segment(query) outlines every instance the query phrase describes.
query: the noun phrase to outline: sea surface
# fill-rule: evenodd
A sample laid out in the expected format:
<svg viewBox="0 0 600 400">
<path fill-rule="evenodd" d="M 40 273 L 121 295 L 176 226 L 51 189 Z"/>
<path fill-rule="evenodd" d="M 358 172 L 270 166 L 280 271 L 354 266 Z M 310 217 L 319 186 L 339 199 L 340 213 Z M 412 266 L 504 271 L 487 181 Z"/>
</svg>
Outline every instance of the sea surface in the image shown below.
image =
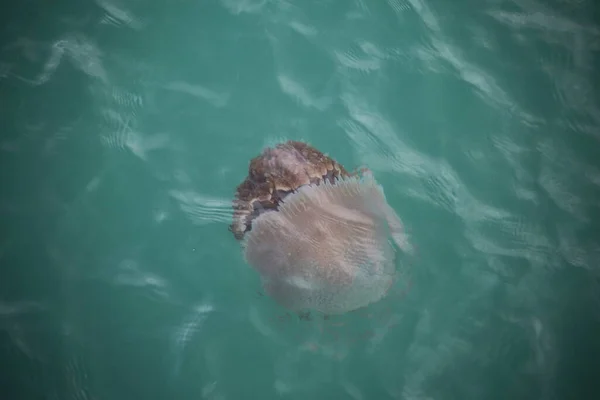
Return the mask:
<svg viewBox="0 0 600 400">
<path fill-rule="evenodd" d="M 336 399 L 362 400 L 599 399 L 600 360 L 600 13 L 592 0 L 145 0 L 20 0 L 2 6 L 0 60 L 0 397 L 7 400 Z M 249 161 L 267 147 L 286 140 L 304 140 L 351 169 L 369 167 L 404 224 L 415 254 L 397 253 L 399 278 L 386 298 L 362 310 L 331 318 L 291 314 L 263 293 L 258 274 L 244 262 L 240 246 L 228 230 L 234 191 L 247 174 Z"/>
</svg>

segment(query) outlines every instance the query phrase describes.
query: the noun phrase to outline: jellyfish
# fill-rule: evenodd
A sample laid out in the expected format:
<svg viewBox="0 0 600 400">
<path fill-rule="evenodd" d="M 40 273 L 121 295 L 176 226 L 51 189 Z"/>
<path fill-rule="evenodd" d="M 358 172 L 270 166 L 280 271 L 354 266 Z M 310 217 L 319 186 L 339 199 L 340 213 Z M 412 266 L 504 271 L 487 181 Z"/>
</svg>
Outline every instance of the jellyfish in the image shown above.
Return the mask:
<svg viewBox="0 0 600 400">
<path fill-rule="evenodd" d="M 404 232 L 401 220 L 387 202 L 383 189 L 368 170 L 364 169 L 351 174 L 339 163 L 307 143 L 295 141 L 289 141 L 267 148 L 250 162 L 248 175 L 238 187 L 233 204 L 233 220 L 230 228 L 235 238 L 240 241 L 245 261 L 260 275 L 264 291 L 279 304 L 292 311 L 301 312 L 313 310 L 327 315 L 341 314 L 361 308 L 383 299 L 396 277 L 394 242 L 400 250 L 410 253 L 412 248 Z"/>
</svg>

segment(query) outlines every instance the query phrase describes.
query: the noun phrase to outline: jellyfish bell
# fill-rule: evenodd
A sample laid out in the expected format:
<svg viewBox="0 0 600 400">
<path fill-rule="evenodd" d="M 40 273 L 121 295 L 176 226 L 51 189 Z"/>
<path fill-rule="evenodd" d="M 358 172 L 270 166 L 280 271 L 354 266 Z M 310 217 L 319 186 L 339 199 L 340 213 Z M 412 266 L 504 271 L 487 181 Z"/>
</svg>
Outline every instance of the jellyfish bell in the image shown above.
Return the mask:
<svg viewBox="0 0 600 400">
<path fill-rule="evenodd" d="M 401 249 L 410 253 L 412 249 L 405 237 L 400 219 L 386 201 L 383 190 L 370 173 L 351 175 L 337 162 L 305 143 L 289 141 L 268 149 L 251 161 L 248 176 L 238 188 L 234 209 L 234 220 L 230 228 L 237 239 L 241 240 L 245 260 L 259 273 L 265 292 L 285 308 L 299 312 L 310 310 L 319 311 L 325 314 L 341 314 L 364 307 L 383 298 L 394 282 L 396 274 L 395 251 L 389 238 Z"/>
<path fill-rule="evenodd" d="M 335 184 L 306 185 L 284 198 L 277 212 L 263 213 L 253 221 L 252 230 L 246 234 L 243 247 L 246 261 L 260 273 L 266 292 L 285 307 L 296 311 L 305 310 L 315 310 L 327 314 L 340 314 L 365 306 L 382 298 L 393 283 L 395 275 L 394 250 L 388 239 L 390 233 L 382 191 L 372 178 L 362 179 L 351 177 L 339 179 Z"/>
</svg>

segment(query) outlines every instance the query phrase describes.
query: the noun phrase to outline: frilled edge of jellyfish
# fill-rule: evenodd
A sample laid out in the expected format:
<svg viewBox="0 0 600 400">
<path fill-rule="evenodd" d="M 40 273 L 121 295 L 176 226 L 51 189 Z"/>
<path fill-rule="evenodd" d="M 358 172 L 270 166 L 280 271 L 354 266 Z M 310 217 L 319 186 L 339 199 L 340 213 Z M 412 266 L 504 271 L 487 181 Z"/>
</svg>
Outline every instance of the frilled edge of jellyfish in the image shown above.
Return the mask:
<svg viewBox="0 0 600 400">
<path fill-rule="evenodd" d="M 363 284 L 352 286 L 359 270 L 351 271 L 338 268 L 332 271 L 329 278 L 337 284 L 323 287 L 319 281 L 315 282 L 293 273 L 291 266 L 278 262 L 286 259 L 286 255 L 276 253 L 283 249 L 270 245 L 279 239 L 271 235 L 285 236 L 294 234 L 294 226 L 290 226 L 290 221 L 305 213 L 309 214 L 320 208 L 330 216 L 337 217 L 350 223 L 349 229 L 359 225 L 367 229 L 379 230 L 378 224 L 387 223 L 387 234 L 391 235 L 402 250 L 407 242 L 403 234 L 401 221 L 386 201 L 382 188 L 370 174 L 363 176 L 346 177 L 335 180 L 334 183 L 324 182 L 318 185 L 309 185 L 303 186 L 282 201 L 278 212 L 262 214 L 255 219 L 255 228 L 248 232 L 243 242 L 246 261 L 257 269 L 263 278 L 265 290 L 285 307 L 296 309 L 316 309 L 330 314 L 350 311 L 377 301 L 384 297 L 394 278 L 393 273 L 363 279 Z M 386 253 L 387 240 L 383 239 L 384 235 L 375 234 L 381 243 L 374 243 L 374 249 L 379 248 L 372 254 L 383 251 L 381 263 L 391 265 L 392 271 L 394 259 L 392 251 Z M 252 260 L 255 250 L 262 251 L 263 261 Z M 353 232 L 354 236 L 361 232 Z"/>
<path fill-rule="evenodd" d="M 325 182 L 315 185 L 311 184 L 302 186 L 281 200 L 278 206 L 277 212 L 270 212 L 261 214 L 254 219 L 254 229 L 247 232 L 241 242 L 243 248 L 247 248 L 248 244 L 253 242 L 260 227 L 266 228 L 268 226 L 275 231 L 284 228 L 281 217 L 293 217 L 316 206 L 321 207 L 326 206 L 328 210 L 337 205 L 344 205 L 354 209 L 351 204 L 340 203 L 341 195 L 349 197 L 359 197 L 363 200 L 376 201 L 375 207 L 382 207 L 385 202 L 385 196 L 381 187 L 371 175 L 356 177 L 351 176 L 335 179 L 334 183 Z M 393 214 L 382 208 L 381 212 L 385 214 L 386 220 L 391 217 L 396 217 L 398 221 L 393 221 L 396 228 L 401 227 L 401 222 L 393 210 Z M 373 199 L 369 199 L 369 195 L 374 195 Z M 367 222 L 364 218 L 361 222 Z"/>
<path fill-rule="evenodd" d="M 371 207 L 359 207 L 361 204 L 343 204 L 349 207 L 369 211 L 376 210 L 373 216 L 383 218 L 387 223 L 390 235 L 397 246 L 405 253 L 413 254 L 414 250 L 405 233 L 401 219 L 396 212 L 388 203 L 383 188 L 369 171 L 365 173 L 340 177 L 335 179 L 332 183 L 325 181 L 317 185 L 306 185 L 299 188 L 294 194 L 283 199 L 278 211 L 306 209 L 310 205 L 309 196 L 314 195 L 318 203 L 329 202 L 333 204 L 340 199 L 338 189 L 344 194 L 348 195 L 347 199 L 358 199 L 368 202 Z M 323 188 L 323 191 L 314 192 L 314 188 Z"/>
<path fill-rule="evenodd" d="M 396 245 L 404 252 L 413 255 L 414 249 L 405 233 L 401 219 L 395 211 L 387 202 L 383 188 L 370 173 L 360 175 L 346 176 L 334 179 L 333 183 L 326 181 L 319 184 L 303 185 L 280 201 L 277 212 L 273 213 L 264 213 L 254 219 L 254 224 L 271 224 L 273 230 L 283 229 L 284 225 L 279 217 L 293 215 L 305 211 L 315 203 L 320 206 L 327 204 L 328 210 L 335 212 L 335 204 L 340 201 L 340 194 L 346 195 L 346 200 L 354 199 L 368 202 L 370 207 L 350 202 L 341 205 L 351 208 L 369 211 L 375 210 L 371 215 L 376 218 L 382 218 L 386 221 L 389 233 Z M 248 243 L 252 241 L 252 231 L 248 231 L 241 242 L 243 250 L 247 249 Z M 364 218 L 360 218 L 360 222 L 369 223 Z M 344 213 L 343 217 L 347 217 L 351 214 Z"/>
</svg>

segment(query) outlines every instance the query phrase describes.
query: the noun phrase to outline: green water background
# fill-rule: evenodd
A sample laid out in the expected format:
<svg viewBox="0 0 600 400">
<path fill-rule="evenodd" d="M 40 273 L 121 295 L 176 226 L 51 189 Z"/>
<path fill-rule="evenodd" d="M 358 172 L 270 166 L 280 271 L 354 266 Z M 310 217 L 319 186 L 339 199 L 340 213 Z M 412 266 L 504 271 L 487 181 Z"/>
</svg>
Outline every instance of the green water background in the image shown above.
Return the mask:
<svg viewBox="0 0 600 400">
<path fill-rule="evenodd" d="M 0 68 L 1 154 L 0 320 L 1 394 L 2 399 L 512 399 L 593 399 L 600 376 L 600 247 L 598 241 L 600 168 L 598 82 L 600 40 L 599 15 L 592 1 L 421 1 L 117 0 L 65 1 L 23 1 L 3 5 Z M 260 280 L 243 261 L 238 244 L 227 230 L 232 193 L 247 171 L 248 161 L 268 145 L 287 139 L 306 140 L 351 169 L 365 164 L 375 173 L 418 250 L 414 258 L 398 255 L 398 268 L 405 273 L 389 297 L 363 313 L 330 321 L 290 318 L 260 292 Z"/>
</svg>

